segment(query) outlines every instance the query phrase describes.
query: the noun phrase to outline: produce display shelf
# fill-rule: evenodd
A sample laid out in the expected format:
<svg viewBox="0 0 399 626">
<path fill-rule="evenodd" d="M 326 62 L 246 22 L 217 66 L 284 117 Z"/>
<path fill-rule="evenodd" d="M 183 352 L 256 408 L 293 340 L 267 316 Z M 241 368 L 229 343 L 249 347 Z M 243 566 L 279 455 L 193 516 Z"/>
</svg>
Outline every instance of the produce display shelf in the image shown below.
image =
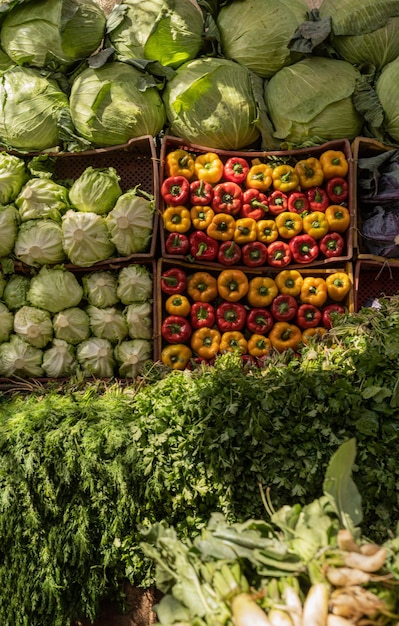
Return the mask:
<svg viewBox="0 0 399 626">
<path fill-rule="evenodd" d="M 357 312 L 363 307 L 372 305 L 373 301 L 385 296 L 393 296 L 399 293 L 399 260 L 392 260 L 384 259 L 380 260 L 370 259 L 358 259 L 355 264 L 354 271 L 354 311 Z"/>
<path fill-rule="evenodd" d="M 352 182 L 352 198 L 351 203 L 353 207 L 354 222 L 353 237 L 353 248 L 355 259 L 374 261 L 380 263 L 385 263 L 389 257 L 374 254 L 369 251 L 366 240 L 362 233 L 363 217 L 364 212 L 361 201 L 359 197 L 359 178 L 361 175 L 361 171 L 359 167 L 359 160 L 365 158 L 369 158 L 377 156 L 385 152 L 398 149 L 397 146 L 393 146 L 387 145 L 375 139 L 359 136 L 354 139 L 351 145 L 353 158 L 352 161 L 352 172 L 351 176 Z"/>
<path fill-rule="evenodd" d="M 153 233 L 147 250 L 124 257 L 118 257 L 98 262 L 92 266 L 99 267 L 111 261 L 138 260 L 155 258 L 158 239 L 159 217 L 159 171 L 157 150 L 153 136 L 145 135 L 131 140 L 125 144 L 105 148 L 101 148 L 78 152 L 50 152 L 42 153 L 52 158 L 54 170 L 53 180 L 57 182 L 76 180 L 84 171 L 87 167 L 100 168 L 114 167 L 120 177 L 119 183 L 123 193 L 136 187 L 153 196 L 155 206 L 153 222 Z M 11 153 L 23 159 L 27 162 L 41 153 L 19 153 L 11 150 Z M 68 262 L 64 265 L 72 270 L 81 267 Z"/>
<path fill-rule="evenodd" d="M 181 261 L 160 258 L 157 263 L 157 279 L 156 294 L 158 327 L 154 333 L 154 340 L 158 342 L 157 353 L 161 355 L 163 348 L 169 343 L 164 340 L 162 333 L 162 323 L 168 314 L 165 309 L 165 302 L 168 297 L 163 291 L 161 287 L 161 279 L 168 270 L 175 268 L 182 270 L 189 277 L 196 272 L 206 272 L 217 278 L 221 271 L 228 269 L 235 270 L 241 268 L 227 268 L 214 265 L 196 264 L 192 264 Z M 345 308 L 345 312 L 354 313 L 354 284 L 353 267 L 351 262 L 346 262 L 340 266 L 325 268 L 306 268 L 302 267 L 298 270 L 303 277 L 312 277 L 325 279 L 327 276 L 336 272 L 344 272 L 348 277 L 351 284 L 351 288 L 345 298 L 341 303 Z M 245 268 L 245 274 L 249 280 L 256 277 L 269 277 L 274 279 L 281 270 L 275 268 L 259 269 Z M 245 296 L 241 301 L 248 310 L 252 307 L 247 304 Z M 217 305 L 223 300 L 218 296 L 212 304 Z M 327 299 L 325 306 L 332 303 L 332 299 Z M 244 329 L 244 334 L 248 336 L 250 333 Z M 295 324 L 295 321 L 291 320 L 291 324 Z M 187 296 L 186 291 L 182 294 Z"/>
<path fill-rule="evenodd" d="M 152 331 L 153 335 L 150 340 L 152 344 L 152 349 L 151 360 L 155 362 L 159 359 L 159 342 L 158 337 L 154 335 L 155 330 L 158 328 L 158 311 L 156 301 L 157 277 L 157 262 L 153 259 L 144 259 L 114 261 L 100 268 L 95 267 L 87 268 L 74 268 L 74 271 L 70 270 L 75 276 L 80 284 L 83 285 L 83 278 L 95 272 L 104 272 L 108 271 L 116 275 L 122 269 L 133 265 L 144 267 L 152 277 L 151 319 Z M 34 386 L 60 386 L 72 380 L 74 375 L 70 377 L 62 377 L 52 378 L 44 376 L 42 377 L 16 376 L 6 377 L 0 375 L 0 391 L 15 390 L 28 391 Z M 31 269 L 28 273 L 25 267 L 20 266 L 16 266 L 15 273 L 28 277 L 34 276 L 37 270 Z M 116 367 L 112 380 L 118 380 L 121 384 L 128 383 L 132 379 L 120 376 Z M 89 304 L 84 294 L 81 302 L 76 306 L 83 309 Z M 119 311 L 125 311 L 125 306 L 120 302 L 114 305 Z M 86 373 L 83 378 L 89 379 L 90 375 Z M 126 340 L 133 339 L 127 335 Z M 52 346 L 50 343 L 44 350 Z M 93 375 L 93 379 L 100 378 Z M 79 372 L 78 378 L 82 376 Z M 90 336 L 95 336 L 92 332 Z"/>
<path fill-rule="evenodd" d="M 256 158 L 265 163 L 269 159 L 281 159 L 282 161 L 291 159 L 298 160 L 310 157 L 319 157 L 325 150 L 339 150 L 344 153 L 350 166 L 347 177 L 349 189 L 349 195 L 345 204 L 350 214 L 350 225 L 347 231 L 342 234 L 345 242 L 344 250 L 341 256 L 324 258 L 320 253 L 316 259 L 305 264 L 290 262 L 288 268 L 339 266 L 353 258 L 353 236 L 355 219 L 353 201 L 353 168 L 351 167 L 352 155 L 350 142 L 346 139 L 332 141 L 313 147 L 281 151 L 261 151 L 251 150 L 234 152 L 218 149 L 210 149 L 204 146 L 187 143 L 180 138 L 166 134 L 162 141 L 160 152 L 160 169 L 159 176 L 161 185 L 167 176 L 165 169 L 165 158 L 171 151 L 182 148 L 195 156 L 209 152 L 216 153 L 225 164 L 228 158 L 236 156 L 244 158 L 250 163 Z M 163 258 L 187 261 L 190 260 L 190 256 L 171 253 L 167 251 L 166 242 L 168 232 L 163 225 L 163 214 L 166 208 L 166 204 L 160 193 L 160 223 L 159 227 L 161 254 Z M 239 262 L 235 267 L 239 267 L 244 271 L 249 267 Z M 260 267 L 265 269 L 270 266 L 267 264 Z M 265 219 L 273 219 L 273 215 L 269 218 L 266 213 Z M 198 260 L 198 262 L 208 264 L 207 261 Z M 191 234 L 192 230 L 185 234 Z"/>
</svg>

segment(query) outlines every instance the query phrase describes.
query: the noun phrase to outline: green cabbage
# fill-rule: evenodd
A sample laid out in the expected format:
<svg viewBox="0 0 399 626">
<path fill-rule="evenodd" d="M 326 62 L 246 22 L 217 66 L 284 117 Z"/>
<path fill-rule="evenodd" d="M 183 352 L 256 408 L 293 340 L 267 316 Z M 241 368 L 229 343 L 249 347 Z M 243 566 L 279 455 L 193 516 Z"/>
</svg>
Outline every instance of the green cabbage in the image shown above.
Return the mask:
<svg viewBox="0 0 399 626">
<path fill-rule="evenodd" d="M 164 66 L 168 66 L 174 68 L 196 57 L 202 46 L 202 37 L 204 29 L 204 21 L 202 12 L 196 0 L 124 0 L 122 19 L 109 33 L 109 42 L 116 51 L 117 58 L 124 61 L 131 59 L 146 59 L 160 62 Z"/>
<path fill-rule="evenodd" d="M 70 307 L 74 307 L 79 305 L 83 295 L 83 290 L 76 277 L 72 272 L 61 268 L 52 268 L 42 267 L 37 275 L 33 276 L 30 281 L 30 285 L 27 296 L 32 306 L 44 309 L 52 313 L 57 313 Z"/>
<path fill-rule="evenodd" d="M 385 66 L 376 82 L 376 92 L 384 113 L 384 121 L 383 123 L 384 129 L 395 142 L 399 143 L 399 104 L 398 100 L 399 78 L 399 58 Z"/>
<path fill-rule="evenodd" d="M 146 135 L 155 136 L 161 131 L 166 121 L 165 110 L 160 94 L 152 79 L 147 75 L 134 67 L 122 62 L 115 61 L 108 63 L 97 69 L 93 68 L 87 68 L 76 77 L 72 84 L 70 99 L 71 118 L 78 133 L 94 146 L 103 147 L 123 144 L 134 138 Z"/>
<path fill-rule="evenodd" d="M 6 284 L 7 286 L 7 280 L 2 270 L 0 268 L 0 300 L 3 296 L 4 291 Z"/>
<path fill-rule="evenodd" d="M 399 3 L 395 0 L 355 0 L 323 0 L 319 8 L 319 14 L 321 18 L 330 17 L 332 29 L 331 44 L 343 59 L 353 64 L 369 63 L 380 69 L 399 56 Z"/>
<path fill-rule="evenodd" d="M 52 320 L 49 312 L 45 310 L 30 306 L 24 306 L 14 313 L 14 332 L 31 345 L 38 348 L 44 348 L 53 338 L 53 329 Z"/>
<path fill-rule="evenodd" d="M 13 330 L 14 324 L 14 316 L 13 314 L 4 303 L 0 302 L 0 343 L 3 343 L 9 341 L 9 338 Z"/>
<path fill-rule="evenodd" d="M 131 340 L 123 341 L 115 347 L 115 357 L 119 366 L 119 374 L 124 377 L 129 378 L 135 378 L 142 370 L 144 363 L 152 358 L 152 346 L 151 342 L 144 339 Z"/>
<path fill-rule="evenodd" d="M 101 308 L 105 308 L 110 307 L 119 302 L 119 299 L 117 293 L 117 276 L 109 271 L 100 271 L 96 272 L 88 273 L 82 277 L 82 282 L 85 296 L 90 305 Z"/>
<path fill-rule="evenodd" d="M 92 334 L 97 337 L 109 340 L 112 343 L 117 343 L 125 339 L 128 334 L 128 327 L 126 319 L 122 312 L 115 307 L 99 308 L 91 305 L 85 308 L 90 320 L 90 326 Z"/>
<path fill-rule="evenodd" d="M 113 346 L 108 340 L 96 337 L 92 337 L 78 345 L 76 351 L 76 357 L 83 370 L 83 373 L 87 376 L 91 375 L 102 378 L 108 378 L 113 376 L 116 363 L 113 352 Z"/>
<path fill-rule="evenodd" d="M 217 24 L 225 57 L 232 59 L 245 66 L 263 78 L 268 78 L 272 76 L 283 67 L 299 60 L 300 56 L 290 51 L 288 44 L 299 25 L 306 20 L 309 7 L 305 0 L 234 0 L 221 8 L 217 17 Z"/>
<path fill-rule="evenodd" d="M 114 207 L 116 202 L 123 192 L 119 184 L 120 177 L 114 167 L 100 168 L 96 168 L 89 166 L 84 171 L 73 183 L 69 191 L 69 197 L 72 204 L 78 211 L 87 212 L 92 212 L 101 215 L 107 213 Z"/>
<path fill-rule="evenodd" d="M 152 304 L 147 301 L 146 302 L 132 303 L 126 307 L 126 316 L 128 327 L 129 336 L 133 339 L 151 339 L 153 336 L 152 309 Z"/>
<path fill-rule="evenodd" d="M 17 209 L 12 205 L 8 205 L 4 206 L 0 205 L 0 258 L 10 255 L 13 250 L 17 236 L 20 219 Z"/>
<path fill-rule="evenodd" d="M 54 221 L 49 219 L 35 219 L 22 223 L 18 231 L 15 242 L 14 251 L 16 257 L 21 261 L 31 266 L 56 264 L 65 261 L 66 257 L 63 246 L 62 230 L 61 225 Z"/>
<path fill-rule="evenodd" d="M 41 219 L 48 218 L 60 222 L 62 214 L 70 207 L 68 189 L 48 178 L 31 178 L 23 187 L 15 200 L 15 204 L 19 210 L 19 213 L 22 221 L 26 221 L 32 219 Z"/>
<path fill-rule="evenodd" d="M 103 216 L 90 212 L 80 212 L 69 210 L 62 219 L 63 247 L 72 264 L 82 267 L 88 267 L 97 262 L 111 258 L 115 252 L 115 248 L 112 242 Z"/>
<path fill-rule="evenodd" d="M 42 366 L 43 352 L 42 350 L 31 345 L 16 334 L 11 334 L 9 342 L 0 344 L 0 375 L 7 377 L 11 376 L 28 377 L 41 377 L 44 373 Z"/>
<path fill-rule="evenodd" d="M 3 291 L 2 297 L 7 306 L 11 311 L 15 311 L 25 305 L 29 304 L 27 295 L 30 287 L 30 277 L 20 274 L 13 274 L 9 279 L 6 284 Z"/>
<path fill-rule="evenodd" d="M 132 264 L 122 268 L 119 273 L 118 277 L 117 294 L 119 299 L 123 304 L 128 305 L 137 302 L 144 302 L 153 298 L 153 280 L 151 272 L 143 265 Z"/>
<path fill-rule="evenodd" d="M 62 91 L 56 81 L 42 75 L 37 69 L 21 67 L 12 67 L 0 76 L 0 137 L 2 142 L 6 147 L 23 151 L 40 151 L 57 148 L 61 144 L 60 133 L 60 117 L 65 114 L 69 117 L 69 103 L 67 95 Z"/>
<path fill-rule="evenodd" d="M 326 141 L 345 138 L 352 139 L 360 133 L 364 120 L 355 109 L 352 98 L 360 72 L 353 66 L 345 61 L 319 57 L 310 57 L 277 72 L 265 86 L 265 101 L 272 122 L 275 128 L 275 136 L 294 147 L 304 144 L 320 144 Z"/>
<path fill-rule="evenodd" d="M 23 186 L 28 179 L 29 175 L 24 161 L 19 157 L 3 152 L 0 155 L 0 204 L 5 205 L 14 201 Z"/>
<path fill-rule="evenodd" d="M 114 207 L 106 217 L 106 224 L 110 233 L 111 240 L 114 244 L 119 255 L 122 256 L 128 256 L 132 254 L 141 253 L 146 251 L 152 236 L 155 205 L 154 201 L 143 197 L 137 194 L 135 188 L 120 196 Z"/>
<path fill-rule="evenodd" d="M 88 315 L 82 308 L 76 307 L 70 307 L 55 314 L 53 318 L 53 325 L 54 335 L 56 339 L 63 340 L 70 344 L 75 345 L 89 338 L 90 336 L 90 321 Z"/>
<path fill-rule="evenodd" d="M 65 377 L 70 376 L 75 373 L 77 366 L 77 362 L 75 358 L 75 352 L 73 346 L 62 340 L 54 339 L 50 348 L 44 351 L 42 363 L 42 367 L 48 377 L 53 378 Z"/>
<path fill-rule="evenodd" d="M 14 7 L 6 16 L 1 27 L 1 46 L 11 59 L 19 65 L 30 66 L 41 68 L 47 67 L 51 69 L 61 68 L 65 69 L 74 62 L 89 57 L 100 45 L 105 34 L 106 18 L 102 8 L 93 0 L 34 0 L 36 1 Z"/>
</svg>

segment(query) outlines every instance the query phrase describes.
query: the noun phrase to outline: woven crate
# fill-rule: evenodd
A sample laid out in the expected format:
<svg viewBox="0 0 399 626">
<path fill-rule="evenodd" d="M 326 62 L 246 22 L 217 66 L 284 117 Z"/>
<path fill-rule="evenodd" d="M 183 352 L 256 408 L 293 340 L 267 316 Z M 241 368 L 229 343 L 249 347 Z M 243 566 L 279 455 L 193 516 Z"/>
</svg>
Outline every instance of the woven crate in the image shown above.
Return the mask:
<svg viewBox="0 0 399 626">
<path fill-rule="evenodd" d="M 354 309 L 357 313 L 362 307 L 370 305 L 373 300 L 386 296 L 392 296 L 399 293 L 399 261 L 383 259 L 382 261 L 369 259 L 365 260 L 361 259 L 355 263 L 354 276 Z"/>
<path fill-rule="evenodd" d="M 166 135 L 162 140 L 160 155 L 160 185 L 166 176 L 165 171 L 165 158 L 168 153 L 179 148 L 183 148 L 196 155 L 211 152 L 217 154 L 223 162 L 233 156 L 240 156 L 250 161 L 255 158 L 264 159 L 268 157 L 292 157 L 297 160 L 313 156 L 318 158 L 325 150 L 342 150 L 350 164 L 352 160 L 352 156 L 350 143 L 347 139 L 331 141 L 316 147 L 295 150 L 262 152 L 254 151 L 244 151 L 234 152 L 210 148 L 194 144 L 189 144 L 177 137 Z M 354 221 L 352 199 L 353 201 L 352 184 L 352 170 L 350 166 L 347 178 L 349 185 L 349 195 L 347 206 L 351 215 L 351 226 L 343 236 L 345 240 L 345 248 L 343 256 L 332 258 L 322 258 L 320 254 L 316 260 L 306 264 L 305 267 L 320 267 L 341 265 L 353 257 L 353 226 Z M 174 255 L 166 252 L 166 238 L 168 233 L 163 226 L 162 214 L 166 205 L 160 196 L 160 209 L 161 215 L 159 231 L 162 257 L 180 260 L 188 260 L 180 255 Z M 304 268 L 303 264 L 290 263 L 288 268 Z M 244 271 L 249 268 L 241 265 L 240 269 Z"/>
</svg>

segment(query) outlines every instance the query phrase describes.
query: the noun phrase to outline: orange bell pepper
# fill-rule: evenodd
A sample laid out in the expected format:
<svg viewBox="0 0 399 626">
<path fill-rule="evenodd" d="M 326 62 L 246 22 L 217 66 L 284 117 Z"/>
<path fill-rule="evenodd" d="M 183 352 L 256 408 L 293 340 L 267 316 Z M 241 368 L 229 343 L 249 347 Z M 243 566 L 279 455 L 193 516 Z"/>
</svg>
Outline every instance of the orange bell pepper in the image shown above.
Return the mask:
<svg viewBox="0 0 399 626">
<path fill-rule="evenodd" d="M 271 277 L 263 276 L 258 276 L 253 278 L 249 282 L 249 287 L 247 295 L 247 299 L 250 306 L 255 307 L 265 307 L 271 304 L 272 300 L 278 295 L 278 288 L 275 282 Z"/>
<path fill-rule="evenodd" d="M 192 352 L 190 348 L 184 344 L 172 344 L 166 346 L 161 353 L 161 359 L 162 363 L 166 365 L 175 370 L 184 370 L 192 356 Z"/>
<path fill-rule="evenodd" d="M 237 302 L 247 295 L 249 286 L 247 275 L 243 271 L 232 268 L 230 269 L 222 270 L 219 274 L 217 280 L 217 289 L 220 297 L 229 302 Z"/>
<path fill-rule="evenodd" d="M 194 163 L 195 173 L 198 179 L 213 184 L 218 183 L 222 178 L 224 169 L 224 165 L 219 156 L 216 153 L 208 152 L 197 156 Z"/>
<path fill-rule="evenodd" d="M 261 357 L 266 355 L 270 353 L 272 345 L 270 339 L 260 334 L 254 333 L 249 338 L 247 344 L 247 350 L 250 355 L 257 357 Z"/>
<path fill-rule="evenodd" d="M 228 331 L 222 334 L 220 344 L 220 352 L 234 352 L 238 350 L 243 354 L 247 353 L 247 341 L 244 336 L 240 331 Z"/>
<path fill-rule="evenodd" d="M 327 150 L 322 153 L 319 158 L 323 171 L 325 180 L 328 180 L 334 177 L 342 177 L 344 178 L 347 174 L 349 169 L 349 165 L 346 157 L 343 151 L 337 150 Z"/>
<path fill-rule="evenodd" d="M 286 269 L 281 271 L 276 275 L 275 280 L 277 286 L 280 293 L 296 297 L 300 295 L 302 286 L 304 280 L 302 275 L 299 271 L 294 269 L 290 270 Z"/>
<path fill-rule="evenodd" d="M 207 231 L 207 235 L 218 241 L 228 241 L 233 240 L 235 228 L 235 219 L 232 215 L 225 213 L 215 213 L 209 225 L 206 230 Z"/>
<path fill-rule="evenodd" d="M 268 336 L 273 347 L 280 353 L 288 349 L 297 350 L 302 338 L 302 334 L 300 328 L 294 324 L 287 322 L 276 322 L 273 326 Z"/>
<path fill-rule="evenodd" d="M 329 230 L 333 232 L 343 233 L 349 228 L 350 222 L 350 215 L 349 210 L 345 207 L 341 205 L 329 205 L 325 211 L 325 215 L 329 225 Z"/>
<path fill-rule="evenodd" d="M 309 157 L 309 158 L 300 160 L 295 164 L 294 168 L 299 177 L 299 184 L 302 189 L 309 189 L 313 187 L 318 187 L 322 185 L 324 180 L 324 173 L 320 161 L 314 157 Z"/>
<path fill-rule="evenodd" d="M 193 177 L 195 171 L 194 164 L 194 158 L 189 152 L 184 149 L 176 149 L 165 156 L 165 169 L 168 176 L 183 176 L 189 180 Z"/>
<path fill-rule="evenodd" d="M 220 348 L 221 334 L 219 330 L 207 327 L 203 327 L 194 331 L 191 338 L 191 349 L 199 356 L 206 359 L 213 359 L 219 351 Z"/>
<path fill-rule="evenodd" d="M 311 304 L 319 308 L 324 304 L 327 299 L 328 294 L 327 291 L 327 287 L 325 279 L 321 277 L 308 276 L 304 278 L 300 294 L 300 299 L 302 303 Z"/>
<path fill-rule="evenodd" d="M 176 315 L 186 317 L 190 312 L 191 306 L 190 302 L 186 296 L 181 294 L 173 294 L 168 297 L 165 303 L 165 309 L 169 315 Z"/>
<path fill-rule="evenodd" d="M 216 298 L 218 291 L 216 278 L 206 271 L 199 271 L 190 276 L 187 281 L 187 294 L 196 302 L 210 302 Z"/>
<path fill-rule="evenodd" d="M 310 338 L 321 339 L 323 336 L 327 331 L 327 329 L 321 326 L 307 328 L 302 331 L 302 343 L 308 346 Z"/>
<path fill-rule="evenodd" d="M 213 209 L 209 206 L 197 205 L 191 206 L 190 213 L 191 221 L 192 225 L 195 230 L 206 230 L 211 222 L 214 215 Z"/>
</svg>

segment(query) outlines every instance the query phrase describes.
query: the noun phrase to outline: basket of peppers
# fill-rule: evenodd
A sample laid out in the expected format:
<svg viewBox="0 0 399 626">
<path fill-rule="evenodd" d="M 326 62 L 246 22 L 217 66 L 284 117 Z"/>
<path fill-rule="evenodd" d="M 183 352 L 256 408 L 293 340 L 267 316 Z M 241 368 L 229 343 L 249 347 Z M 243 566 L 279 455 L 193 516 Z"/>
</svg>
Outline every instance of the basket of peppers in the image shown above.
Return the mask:
<svg viewBox="0 0 399 626">
<path fill-rule="evenodd" d="M 296 351 L 313 336 L 320 337 L 332 326 L 334 315 L 353 311 L 353 282 L 350 263 L 343 268 L 309 269 L 284 268 L 280 270 L 257 271 L 235 267 L 216 269 L 208 266 L 160 259 L 158 263 L 157 316 L 161 326 L 158 333 L 161 343 L 159 350 L 161 361 L 172 369 L 185 369 L 192 361 L 212 363 L 216 356 L 227 351 L 239 351 L 244 361 L 262 363 L 274 350 L 281 352 L 290 349 Z"/>
<path fill-rule="evenodd" d="M 176 138 L 165 137 L 161 153 L 161 178 L 160 195 L 162 219 L 161 238 L 162 256 L 194 262 L 230 266 L 283 268 L 342 263 L 352 258 L 352 214 L 350 154 L 350 143 L 346 140 L 330 142 L 319 147 L 293 151 L 233 153 L 184 144 Z"/>
</svg>

